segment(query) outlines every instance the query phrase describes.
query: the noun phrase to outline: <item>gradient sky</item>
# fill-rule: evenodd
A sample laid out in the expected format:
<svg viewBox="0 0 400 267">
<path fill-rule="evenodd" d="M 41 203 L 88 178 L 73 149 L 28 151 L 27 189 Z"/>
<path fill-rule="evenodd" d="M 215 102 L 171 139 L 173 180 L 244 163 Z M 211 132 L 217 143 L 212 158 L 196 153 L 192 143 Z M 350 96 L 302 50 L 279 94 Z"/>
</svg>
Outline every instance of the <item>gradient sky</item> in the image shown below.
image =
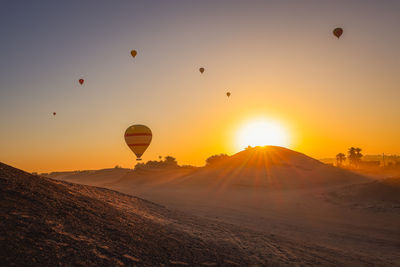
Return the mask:
<svg viewBox="0 0 400 267">
<path fill-rule="evenodd" d="M 298 1 L 94 1 L 30 1 L 0 0 L 0 161 L 30 171 L 47 171 L 108 168 L 117 164 L 132 168 L 135 163 L 133 155 L 124 142 L 123 133 L 129 125 L 137 123 L 148 125 L 153 130 L 153 141 L 143 158 L 148 160 L 167 155 L 175 156 L 181 164 L 202 165 L 208 156 L 218 153 L 236 153 L 235 134 L 242 125 L 256 117 L 263 117 L 277 121 L 286 128 L 290 136 L 290 148 L 317 158 L 332 157 L 352 146 L 360 146 L 367 154 L 400 152 L 400 1 Z M 344 28 L 344 35 L 338 40 L 332 34 L 332 29 L 339 26 Z M 132 48 L 139 52 L 135 60 L 129 55 Z M 203 76 L 197 71 L 200 66 L 207 68 Z M 84 87 L 78 84 L 78 78 L 85 78 Z M 226 90 L 233 93 L 228 100 L 225 95 Z M 50 114 L 57 111 L 55 118 Z"/>
</svg>

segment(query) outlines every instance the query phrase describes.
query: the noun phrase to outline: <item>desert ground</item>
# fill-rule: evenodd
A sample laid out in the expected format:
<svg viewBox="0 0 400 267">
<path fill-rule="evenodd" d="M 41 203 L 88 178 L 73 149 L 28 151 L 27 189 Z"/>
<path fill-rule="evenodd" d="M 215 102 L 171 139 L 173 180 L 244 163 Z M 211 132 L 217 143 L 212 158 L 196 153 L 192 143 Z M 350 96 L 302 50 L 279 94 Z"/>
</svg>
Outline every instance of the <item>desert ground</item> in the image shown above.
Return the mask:
<svg viewBox="0 0 400 267">
<path fill-rule="evenodd" d="M 161 168 L 143 168 L 134 170 L 118 168 L 93 171 L 52 174 L 53 178 L 83 184 L 107 188 L 138 197 L 163 205 L 170 210 L 192 216 L 199 222 L 208 221 L 205 225 L 218 227 L 219 230 L 207 230 L 209 236 L 215 237 L 214 241 L 227 240 L 241 248 L 244 254 L 254 259 L 254 265 L 266 265 L 273 254 L 277 265 L 365 265 L 400 265 L 400 179 L 395 178 L 379 180 L 356 173 L 326 165 L 303 154 L 279 147 L 270 147 L 269 149 L 244 151 L 232 156 L 228 160 L 200 168 L 181 167 Z M 272 240 L 284 242 L 276 245 L 271 245 Z"/>
</svg>

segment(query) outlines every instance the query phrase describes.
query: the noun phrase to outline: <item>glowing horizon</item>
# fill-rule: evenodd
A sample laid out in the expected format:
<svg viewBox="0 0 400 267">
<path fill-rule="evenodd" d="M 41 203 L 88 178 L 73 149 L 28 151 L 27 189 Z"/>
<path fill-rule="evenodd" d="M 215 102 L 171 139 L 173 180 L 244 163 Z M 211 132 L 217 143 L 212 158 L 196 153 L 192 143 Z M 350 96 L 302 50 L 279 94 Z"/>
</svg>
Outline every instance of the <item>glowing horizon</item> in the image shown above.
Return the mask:
<svg viewBox="0 0 400 267">
<path fill-rule="evenodd" d="M 236 148 L 242 150 L 249 146 L 253 147 L 258 146 L 265 146 L 269 145 L 287 147 L 289 146 L 289 137 L 287 132 L 285 128 L 279 122 L 266 118 L 256 118 L 250 120 L 240 127 L 236 135 Z"/>
</svg>

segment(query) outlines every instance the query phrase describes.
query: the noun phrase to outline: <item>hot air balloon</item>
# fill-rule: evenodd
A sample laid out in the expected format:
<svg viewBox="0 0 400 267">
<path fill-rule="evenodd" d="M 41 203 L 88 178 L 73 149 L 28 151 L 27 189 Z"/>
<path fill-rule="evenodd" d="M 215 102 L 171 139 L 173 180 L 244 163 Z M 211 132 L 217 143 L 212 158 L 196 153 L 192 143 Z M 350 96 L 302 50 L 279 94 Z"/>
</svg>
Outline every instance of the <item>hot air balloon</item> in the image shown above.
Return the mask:
<svg viewBox="0 0 400 267">
<path fill-rule="evenodd" d="M 131 52 L 130 52 L 133 58 L 135 58 L 137 54 L 137 51 L 135 50 L 131 50 Z"/>
<path fill-rule="evenodd" d="M 338 38 L 340 38 L 340 37 L 343 33 L 343 29 L 341 28 L 336 28 L 333 30 L 333 34 Z"/>
<path fill-rule="evenodd" d="M 53 112 L 54 117 L 56 114 L 56 112 Z"/>
<path fill-rule="evenodd" d="M 203 74 L 205 70 L 202 66 L 201 68 L 199 68 L 200 73 Z"/>
<path fill-rule="evenodd" d="M 146 150 L 149 145 L 150 145 L 152 138 L 152 133 L 150 129 L 146 126 L 144 125 L 132 125 L 126 129 L 124 137 L 127 144 L 132 151 L 133 151 L 137 158 L 136 160 L 141 160 L 141 157 Z"/>
<path fill-rule="evenodd" d="M 84 82 L 84 79 L 79 79 L 79 82 L 82 86 Z"/>
<path fill-rule="evenodd" d="M 231 94 L 232 93 L 228 92 L 226 93 L 227 97 L 230 97 Z"/>
</svg>

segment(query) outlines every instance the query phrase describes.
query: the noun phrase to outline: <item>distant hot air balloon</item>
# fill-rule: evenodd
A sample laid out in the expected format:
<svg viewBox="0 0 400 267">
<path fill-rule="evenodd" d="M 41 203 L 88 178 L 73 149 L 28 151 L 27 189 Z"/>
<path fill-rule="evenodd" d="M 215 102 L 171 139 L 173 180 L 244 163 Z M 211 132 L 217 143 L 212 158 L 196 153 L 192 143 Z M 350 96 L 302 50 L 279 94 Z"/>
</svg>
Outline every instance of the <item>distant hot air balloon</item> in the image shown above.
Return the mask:
<svg viewBox="0 0 400 267">
<path fill-rule="evenodd" d="M 56 112 L 53 112 L 54 117 L 56 114 Z"/>
<path fill-rule="evenodd" d="M 200 74 L 203 74 L 205 70 L 202 66 L 200 69 L 199 67 L 199 71 L 202 73 Z"/>
<path fill-rule="evenodd" d="M 135 58 L 137 54 L 137 51 L 135 50 L 131 50 L 131 54 L 133 58 Z"/>
<path fill-rule="evenodd" d="M 343 29 L 339 27 L 340 28 L 335 28 L 333 31 L 333 33 L 337 38 L 341 38 L 340 37 L 343 33 Z"/>
<path fill-rule="evenodd" d="M 79 79 L 79 82 L 82 86 L 84 82 L 84 79 Z"/>
<path fill-rule="evenodd" d="M 226 93 L 227 97 L 230 97 L 231 94 L 232 93 L 228 92 Z"/>
<path fill-rule="evenodd" d="M 146 126 L 144 125 L 132 125 L 126 129 L 124 137 L 127 144 L 132 151 L 133 151 L 137 158 L 137 160 L 141 160 L 141 157 L 146 150 L 149 145 L 150 145 L 152 138 L 152 133 L 150 129 Z"/>
</svg>

